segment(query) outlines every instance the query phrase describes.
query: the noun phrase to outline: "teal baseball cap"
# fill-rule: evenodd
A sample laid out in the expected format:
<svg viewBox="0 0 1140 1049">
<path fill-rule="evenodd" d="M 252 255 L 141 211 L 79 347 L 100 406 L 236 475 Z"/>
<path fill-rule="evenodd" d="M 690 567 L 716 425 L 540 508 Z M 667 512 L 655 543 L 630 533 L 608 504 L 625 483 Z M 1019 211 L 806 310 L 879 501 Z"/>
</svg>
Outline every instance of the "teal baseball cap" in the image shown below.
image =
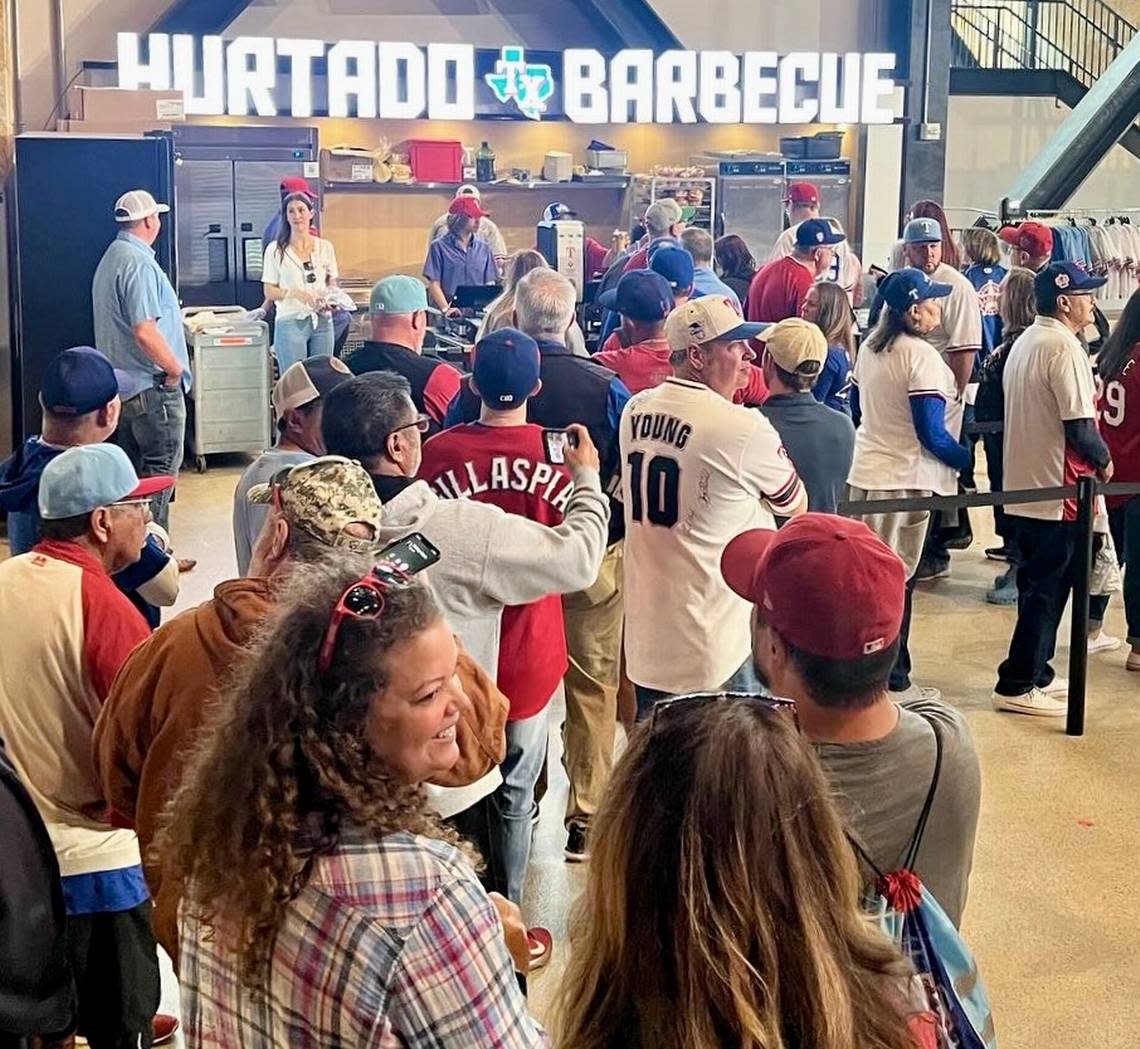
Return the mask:
<svg viewBox="0 0 1140 1049">
<path fill-rule="evenodd" d="M 416 278 L 404 275 L 392 275 L 379 280 L 372 288 L 369 301 L 369 312 L 393 315 L 404 315 L 424 311 L 437 314 L 441 311 L 428 304 L 425 284 Z"/>
<path fill-rule="evenodd" d="M 44 468 L 39 484 L 38 503 L 40 515 L 44 520 L 59 520 L 90 513 L 99 508 L 130 500 L 142 500 L 174 486 L 175 480 L 172 476 L 153 476 L 140 480 L 126 453 L 116 445 L 102 443 L 69 448 L 58 455 Z"/>
</svg>

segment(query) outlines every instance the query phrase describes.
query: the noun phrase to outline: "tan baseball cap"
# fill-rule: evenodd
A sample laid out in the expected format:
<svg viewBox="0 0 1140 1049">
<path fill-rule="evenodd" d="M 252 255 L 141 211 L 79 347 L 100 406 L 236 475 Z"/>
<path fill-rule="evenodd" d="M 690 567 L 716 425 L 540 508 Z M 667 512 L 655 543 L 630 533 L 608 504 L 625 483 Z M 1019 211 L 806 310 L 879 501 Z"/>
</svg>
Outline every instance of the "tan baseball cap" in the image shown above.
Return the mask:
<svg viewBox="0 0 1140 1049">
<path fill-rule="evenodd" d="M 170 208 L 168 204 L 157 202 L 150 192 L 141 189 L 128 191 L 118 198 L 115 205 L 114 214 L 116 222 L 136 222 L 155 215 L 169 212 Z"/>
<path fill-rule="evenodd" d="M 752 338 L 770 326 L 764 323 L 745 322 L 731 300 L 722 295 L 706 295 L 689 301 L 671 312 L 666 319 L 665 334 L 671 350 L 677 351 L 718 339 L 729 339 L 736 340 Z"/>
<path fill-rule="evenodd" d="M 338 358 L 327 356 L 317 356 L 294 363 L 283 372 L 272 392 L 272 402 L 275 413 L 279 418 L 285 411 L 300 407 L 329 393 L 339 385 L 353 377 L 349 368 Z"/>
<path fill-rule="evenodd" d="M 826 339 L 818 326 L 801 318 L 788 318 L 775 324 L 766 331 L 764 338 L 765 349 L 779 367 L 789 373 L 804 376 L 817 375 L 822 369 L 827 357 L 828 348 Z"/>
<path fill-rule="evenodd" d="M 250 487 L 247 496 L 249 504 L 276 504 L 290 521 L 318 541 L 332 547 L 347 547 L 367 551 L 373 549 L 378 537 L 382 514 L 382 508 L 371 478 L 358 462 L 339 456 L 323 456 L 278 472 L 270 481 Z M 358 524 L 367 526 L 372 532 L 371 539 L 363 539 L 346 533 L 347 527 Z"/>
</svg>

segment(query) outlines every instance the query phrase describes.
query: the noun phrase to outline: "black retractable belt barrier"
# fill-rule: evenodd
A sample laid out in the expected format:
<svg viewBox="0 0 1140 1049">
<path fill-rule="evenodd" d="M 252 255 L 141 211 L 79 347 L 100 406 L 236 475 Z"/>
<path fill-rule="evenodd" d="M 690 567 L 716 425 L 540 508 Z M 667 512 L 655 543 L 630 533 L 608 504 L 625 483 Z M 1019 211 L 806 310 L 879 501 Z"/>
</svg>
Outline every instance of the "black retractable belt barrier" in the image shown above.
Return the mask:
<svg viewBox="0 0 1140 1049">
<path fill-rule="evenodd" d="M 1094 476 L 1079 477 L 1077 484 L 1064 487 L 949 496 L 935 496 L 842 502 L 838 509 L 838 513 L 852 517 L 917 510 L 944 511 L 975 507 L 1017 505 L 1061 499 L 1077 499 L 1077 544 L 1073 587 L 1066 733 L 1071 736 L 1084 735 L 1087 682 L 1087 639 L 1093 551 L 1093 526 L 1096 494 L 1109 496 L 1140 495 L 1140 483 L 1124 483 L 1100 484 Z"/>
</svg>

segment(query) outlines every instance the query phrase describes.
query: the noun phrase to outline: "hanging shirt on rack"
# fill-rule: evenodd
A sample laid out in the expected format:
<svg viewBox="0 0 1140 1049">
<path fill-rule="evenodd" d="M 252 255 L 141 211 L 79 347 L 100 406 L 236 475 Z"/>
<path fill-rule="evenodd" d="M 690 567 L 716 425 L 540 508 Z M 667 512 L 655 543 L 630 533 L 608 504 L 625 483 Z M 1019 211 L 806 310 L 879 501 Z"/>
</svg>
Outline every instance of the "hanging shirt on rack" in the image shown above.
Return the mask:
<svg viewBox="0 0 1140 1049">
<path fill-rule="evenodd" d="M 1001 342 L 1002 334 L 1002 324 L 999 310 L 1000 286 L 1008 272 L 1004 266 L 975 264 L 967 269 L 964 274 L 974 287 L 978 294 L 982 325 L 982 346 L 978 358 L 979 365 Z"/>
</svg>

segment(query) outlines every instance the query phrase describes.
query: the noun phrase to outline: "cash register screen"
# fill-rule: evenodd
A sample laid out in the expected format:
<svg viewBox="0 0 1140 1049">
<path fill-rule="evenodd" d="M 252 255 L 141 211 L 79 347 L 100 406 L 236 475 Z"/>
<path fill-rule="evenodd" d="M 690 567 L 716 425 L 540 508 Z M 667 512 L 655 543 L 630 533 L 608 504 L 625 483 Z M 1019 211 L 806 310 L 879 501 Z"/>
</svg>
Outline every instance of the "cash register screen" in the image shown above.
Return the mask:
<svg viewBox="0 0 1140 1049">
<path fill-rule="evenodd" d="M 463 286 L 457 287 L 452 299 L 452 304 L 463 309 L 484 309 L 499 296 L 502 290 L 500 285 L 493 284 L 489 285 Z"/>
</svg>

